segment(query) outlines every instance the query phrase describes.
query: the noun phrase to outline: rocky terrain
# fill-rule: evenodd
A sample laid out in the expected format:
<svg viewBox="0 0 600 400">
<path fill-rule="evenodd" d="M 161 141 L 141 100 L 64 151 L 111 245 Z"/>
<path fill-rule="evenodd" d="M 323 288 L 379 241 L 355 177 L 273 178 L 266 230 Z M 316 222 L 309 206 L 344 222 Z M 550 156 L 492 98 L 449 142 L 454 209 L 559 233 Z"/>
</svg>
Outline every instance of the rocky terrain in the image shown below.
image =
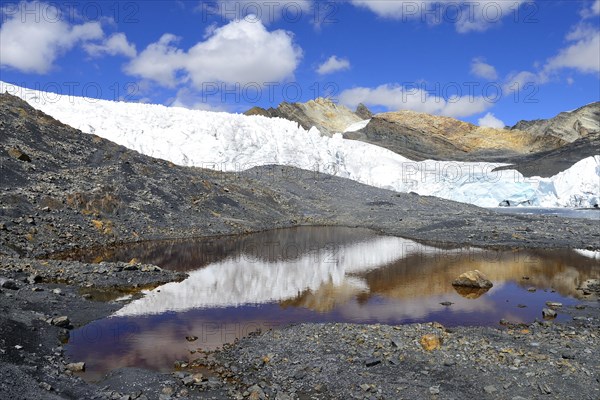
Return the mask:
<svg viewBox="0 0 600 400">
<path fill-rule="evenodd" d="M 593 103 L 574 111 L 562 113 L 556 117 L 548 120 L 522 121 L 510 129 L 499 129 L 480 127 L 454 119 L 409 111 L 402 111 L 378 114 L 374 116 L 366 127 L 358 131 L 344 133 L 345 138 L 364 141 L 384 147 L 413 160 L 432 159 L 466 161 L 490 161 L 515 163 L 530 162 L 536 158 L 530 154 L 558 150 L 571 143 L 584 139 L 588 142 L 597 143 L 597 135 L 600 131 L 600 103 Z M 585 156 L 579 156 L 578 161 Z"/>
<path fill-rule="evenodd" d="M 596 102 L 584 106 L 572 111 L 567 112 L 563 112 L 552 118 L 547 120 L 520 121 L 510 130 L 518 130 L 530 133 L 538 137 L 542 140 L 551 142 L 556 141 L 563 141 L 570 143 L 594 133 L 600 132 L 600 102 Z"/>
<path fill-rule="evenodd" d="M 342 105 L 337 105 L 327 99 L 320 98 L 306 103 L 282 103 L 276 108 L 264 109 L 256 107 L 246 112 L 247 115 L 261 115 L 269 117 L 278 117 L 298 122 L 305 130 L 316 126 L 325 136 L 340 131 L 345 138 L 362 141 L 384 147 L 412 160 L 419 161 L 426 159 L 468 161 L 506 162 L 519 166 L 525 175 L 551 176 L 587 156 L 598 154 L 598 135 L 600 131 L 600 102 L 590 104 L 569 112 L 564 112 L 549 120 L 520 121 L 513 127 L 502 129 L 481 127 L 451 118 L 405 110 L 374 115 L 362 103 L 354 113 Z M 367 126 L 357 131 L 344 132 L 350 124 L 369 119 Z M 538 167 L 533 166 L 537 160 L 541 160 Z"/>
<path fill-rule="evenodd" d="M 597 319 L 578 315 L 571 327 L 543 322 L 527 325 L 509 325 L 502 331 L 490 328 L 448 328 L 436 323 L 404 326 L 331 324 L 325 325 L 300 325 L 246 339 L 216 357 L 236 373 L 236 377 L 247 394 L 255 393 L 258 398 L 285 398 L 340 399 L 562 399 L 593 399 L 598 397 L 600 390 L 597 371 L 599 338 L 597 331 L 600 326 Z"/>
<path fill-rule="evenodd" d="M 516 169 L 522 174 L 527 177 L 535 176 L 550 177 L 569 168 L 583 158 L 600 154 L 600 132 L 595 132 L 587 135 L 554 150 L 545 151 L 523 156 L 510 160 L 510 165 L 497 168 L 498 170 L 503 169 Z"/>
<path fill-rule="evenodd" d="M 324 135 L 330 136 L 335 133 L 342 132 L 349 126 L 354 123 L 370 118 L 371 114 L 369 110 L 363 105 L 358 106 L 356 113 L 351 111 L 345 106 L 333 103 L 330 99 L 322 98 L 318 98 L 304 103 L 291 103 L 283 102 L 276 108 L 263 109 L 259 107 L 255 107 L 244 113 L 247 115 L 260 115 L 268 117 L 277 117 L 287 119 L 296 122 L 305 129 L 308 130 L 314 126 Z"/>
<path fill-rule="evenodd" d="M 410 159 L 418 161 L 426 159 L 449 160 L 495 160 L 529 152 L 534 149 L 539 150 L 534 136 L 517 130 L 511 131 L 482 127 L 447 117 L 436 116 L 412 111 L 398 111 L 378 114 L 374 116 L 366 127 L 358 131 L 344 133 L 344 137 L 348 139 L 359 140 L 387 148 Z"/>
<path fill-rule="evenodd" d="M 578 398 L 597 398 L 598 315 L 596 303 L 585 304 L 583 309 L 565 310 L 577 318 L 572 325 L 538 324 L 510 332 L 456 328 L 450 332 L 436 325 L 396 327 L 340 325 L 300 326 L 249 338 L 222 353 L 201 355 L 195 363 L 211 370 L 202 377 L 188 368 L 168 374 L 136 369 L 116 370 L 97 384 L 84 383 L 77 375 L 83 366 L 65 358 L 62 347 L 71 329 L 110 314 L 122 306 L 113 297 L 185 277 L 181 274 L 140 263 L 89 263 L 45 259 L 51 253 L 107 244 L 169 238 L 231 234 L 308 224 L 358 226 L 418 240 L 497 247 L 570 248 L 600 249 L 600 229 L 593 221 L 544 216 L 504 215 L 460 203 L 382 190 L 340 178 L 287 167 L 269 166 L 234 174 L 178 166 L 134 152 L 93 135 L 83 134 L 35 110 L 19 98 L 0 94 L 0 383 L 0 398 L 24 399 L 95 398 L 111 399 L 226 398 L 431 398 L 463 398 L 462 394 L 493 398 L 567 398 L 575 392 Z M 420 335 L 430 333 L 442 338 L 441 349 L 426 353 L 419 345 Z"/>
</svg>

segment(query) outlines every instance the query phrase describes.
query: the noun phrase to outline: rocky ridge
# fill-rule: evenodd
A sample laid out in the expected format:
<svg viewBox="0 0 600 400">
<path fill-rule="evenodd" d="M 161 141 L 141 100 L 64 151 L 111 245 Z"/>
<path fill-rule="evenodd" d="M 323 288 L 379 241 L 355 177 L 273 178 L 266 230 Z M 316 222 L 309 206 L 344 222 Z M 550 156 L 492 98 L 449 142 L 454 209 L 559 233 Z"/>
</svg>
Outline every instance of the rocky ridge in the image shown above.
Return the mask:
<svg viewBox="0 0 600 400">
<path fill-rule="evenodd" d="M 522 131 L 530 133 L 544 141 L 552 142 L 557 141 L 562 141 L 570 143 L 592 134 L 600 132 L 600 102 L 595 102 L 568 112 L 563 112 L 552 118 L 546 120 L 520 121 L 510 129 Z"/>
<path fill-rule="evenodd" d="M 296 122 L 305 129 L 308 130 L 314 126 L 324 135 L 330 136 L 336 133 L 343 132 L 346 128 L 352 124 L 368 118 L 370 112 L 365 106 L 359 107 L 360 115 L 353 112 L 345 106 L 337 104 L 329 99 L 323 98 L 318 98 L 304 103 L 291 103 L 283 102 L 276 108 L 263 109 L 259 107 L 254 107 L 243 114 L 249 115 L 260 115 L 268 117 L 277 117 L 287 119 Z"/>
</svg>

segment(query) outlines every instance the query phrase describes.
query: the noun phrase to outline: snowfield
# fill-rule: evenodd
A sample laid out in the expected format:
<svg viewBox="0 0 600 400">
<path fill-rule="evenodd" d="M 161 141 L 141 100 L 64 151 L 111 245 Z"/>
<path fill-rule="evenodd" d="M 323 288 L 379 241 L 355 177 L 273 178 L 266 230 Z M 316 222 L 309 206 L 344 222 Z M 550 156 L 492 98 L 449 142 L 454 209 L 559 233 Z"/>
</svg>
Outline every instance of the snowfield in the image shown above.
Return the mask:
<svg viewBox="0 0 600 400">
<path fill-rule="evenodd" d="M 201 167 L 225 171 L 242 171 L 256 166 L 276 164 L 323 172 L 382 188 L 403 192 L 414 192 L 487 207 L 497 207 L 504 199 L 516 204 L 527 201 L 531 205 L 541 207 L 590 207 L 600 202 L 600 155 L 583 159 L 569 169 L 549 178 L 524 178 L 518 171 L 510 170 L 493 172 L 494 168 L 504 164 L 442 161 L 430 161 L 415 162 L 381 147 L 357 141 L 343 139 L 341 133 L 330 137 L 322 136 L 315 127 L 307 131 L 294 122 L 282 119 L 203 111 L 157 105 L 117 102 L 56 94 L 32 90 L 0 82 L 0 90 L 20 97 L 36 108 L 64 123 L 87 133 L 94 134 L 149 156 L 164 159 L 180 165 Z M 359 124 L 348 129 L 361 129 Z"/>
</svg>

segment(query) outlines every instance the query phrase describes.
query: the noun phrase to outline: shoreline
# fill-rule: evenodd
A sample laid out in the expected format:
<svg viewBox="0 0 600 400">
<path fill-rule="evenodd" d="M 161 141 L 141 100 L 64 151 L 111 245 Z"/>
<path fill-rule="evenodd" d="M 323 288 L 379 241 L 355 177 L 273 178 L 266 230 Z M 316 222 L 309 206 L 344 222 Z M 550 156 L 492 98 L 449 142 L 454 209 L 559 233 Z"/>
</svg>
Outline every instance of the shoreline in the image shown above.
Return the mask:
<svg viewBox="0 0 600 400">
<path fill-rule="evenodd" d="M 568 385 L 558 387 L 544 383 L 522 387 L 509 382 L 522 374 L 519 369 L 481 373 L 474 360 L 465 363 L 464 357 L 479 350 L 445 346 L 448 338 L 475 339 L 484 350 L 500 336 L 504 345 L 523 346 L 523 334 L 515 336 L 506 335 L 507 330 L 535 332 L 532 339 L 552 343 L 552 347 L 539 351 L 537 357 L 570 361 L 573 350 L 586 359 L 580 372 L 571 371 L 572 380 L 591 397 L 600 387 L 600 383 L 591 381 L 585 372 L 600 366 L 600 356 L 584 352 L 587 348 L 596 349 L 600 346 L 600 335 L 586 334 L 600 329 L 600 302 L 591 300 L 582 308 L 571 307 L 560 311 L 574 317 L 566 323 L 538 322 L 497 327 L 474 327 L 462 326 L 446 328 L 436 323 L 403 325 L 316 323 L 287 326 L 244 338 L 220 351 L 198 354 L 198 360 L 189 364 L 194 368 L 174 368 L 171 374 L 133 368 L 126 368 L 111 372 L 97 383 L 87 383 L 68 370 L 68 365 L 79 360 L 66 360 L 61 343 L 70 330 L 47 322 L 65 313 L 73 327 L 78 327 L 107 316 L 122 307 L 125 303 L 92 301 L 81 289 L 117 289 L 134 292 L 143 287 L 153 287 L 167 282 L 185 279 L 186 274 L 167 271 L 150 265 L 107 262 L 88 264 L 80 262 L 0 256 L 0 276 L 16 283 L 19 290 L 0 288 L 0 306 L 4 313 L 0 327 L 24 321 L 31 331 L 28 340 L 38 345 L 33 350 L 24 345 L 14 344 L 12 350 L 8 345 L 19 340 L 12 333 L 0 332 L 4 352 L 0 358 L 0 375 L 6 378 L 15 374 L 25 374 L 23 383 L 10 388 L 5 384 L 0 385 L 0 392 L 18 399 L 20 393 L 28 393 L 39 398 L 61 398 L 75 390 L 79 398 L 115 398 L 113 391 L 130 398 L 166 399 L 168 393 L 185 398 L 279 398 L 299 399 L 306 398 L 409 398 L 414 399 L 453 398 L 457 395 L 512 399 L 525 398 L 589 398 L 584 396 L 569 397 Z M 404 339 L 402 351 L 390 343 L 388 334 L 368 342 L 372 349 L 365 349 L 363 342 L 352 346 L 337 340 L 336 331 L 359 337 L 366 329 L 385 332 L 392 331 Z M 337 371 L 345 365 L 343 361 L 322 360 L 321 356 L 333 352 L 344 354 L 349 351 L 357 352 L 361 356 L 350 363 L 351 368 L 345 378 L 325 371 Z M 436 332 L 442 340 L 441 349 L 429 353 L 421 348 L 416 332 Z M 304 347 L 304 338 L 313 335 L 327 337 L 318 356 Z M 451 372 L 456 364 L 446 365 L 453 358 L 458 358 L 472 383 L 459 383 L 466 375 L 454 376 Z M 576 332 L 573 337 L 588 344 L 582 347 L 566 341 L 556 344 L 566 330 Z M 527 360 L 527 368 L 538 376 L 546 374 L 537 361 Z M 290 362 L 294 365 L 321 365 L 289 375 Z M 416 375 L 413 383 L 405 380 L 399 383 L 395 377 L 399 373 Z M 29 364 L 53 373 L 31 374 Z M 491 377 L 504 373 L 505 381 L 499 387 Z M 422 374 L 424 366 L 433 363 L 431 374 Z M 383 358 L 376 357 L 381 346 L 388 351 Z M 600 284 L 592 288 L 597 300 L 600 293 Z M 138 385 L 143 393 L 124 389 Z M 210 372 L 199 379 L 197 369 Z M 365 362 L 376 362 L 374 367 L 365 367 Z M 367 354 L 373 350 L 376 355 L 373 360 Z M 400 390 L 404 395 L 396 397 L 394 390 Z M 558 378 L 547 377 L 554 383 Z M 366 381 L 356 384 L 358 378 Z M 564 352 L 569 358 L 561 358 Z M 260 361 L 269 357 L 269 362 Z"/>
</svg>

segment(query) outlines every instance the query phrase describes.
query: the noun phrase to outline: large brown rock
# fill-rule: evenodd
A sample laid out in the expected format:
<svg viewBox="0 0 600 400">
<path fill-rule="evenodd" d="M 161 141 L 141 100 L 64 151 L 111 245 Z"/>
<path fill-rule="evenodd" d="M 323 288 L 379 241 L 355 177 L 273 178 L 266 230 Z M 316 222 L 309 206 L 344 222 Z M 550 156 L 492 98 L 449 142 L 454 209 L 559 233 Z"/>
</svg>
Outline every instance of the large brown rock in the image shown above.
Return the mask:
<svg viewBox="0 0 600 400">
<path fill-rule="evenodd" d="M 493 283 L 481 272 L 477 270 L 472 270 L 461 274 L 459 277 L 452 282 L 452 285 L 461 287 L 489 289 L 493 286 Z"/>
</svg>

